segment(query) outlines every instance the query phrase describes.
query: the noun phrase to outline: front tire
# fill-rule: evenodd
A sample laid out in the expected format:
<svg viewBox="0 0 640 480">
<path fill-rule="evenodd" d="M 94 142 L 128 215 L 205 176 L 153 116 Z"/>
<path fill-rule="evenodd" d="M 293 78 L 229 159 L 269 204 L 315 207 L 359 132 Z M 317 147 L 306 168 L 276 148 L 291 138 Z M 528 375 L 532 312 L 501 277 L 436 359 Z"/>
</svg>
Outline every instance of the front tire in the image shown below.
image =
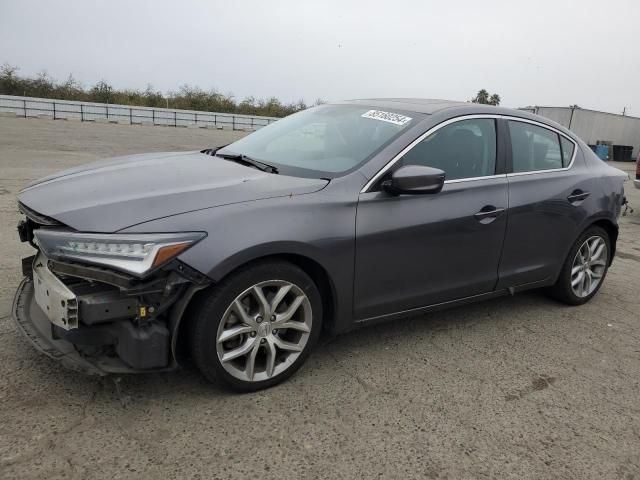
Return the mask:
<svg viewBox="0 0 640 480">
<path fill-rule="evenodd" d="M 609 236 L 605 230 L 596 226 L 592 226 L 582 233 L 573 246 L 565 262 L 555 285 L 550 288 L 550 294 L 558 300 L 570 305 L 581 305 L 589 301 L 597 293 L 605 279 L 610 262 L 611 248 Z"/>
<path fill-rule="evenodd" d="M 320 334 L 322 319 L 322 303 L 318 289 L 313 281 L 303 270 L 292 264 L 282 261 L 265 261 L 242 268 L 201 296 L 191 319 L 191 354 L 196 364 L 205 377 L 211 381 L 220 381 L 237 390 L 244 391 L 255 391 L 272 386 L 287 379 L 304 363 Z"/>
</svg>

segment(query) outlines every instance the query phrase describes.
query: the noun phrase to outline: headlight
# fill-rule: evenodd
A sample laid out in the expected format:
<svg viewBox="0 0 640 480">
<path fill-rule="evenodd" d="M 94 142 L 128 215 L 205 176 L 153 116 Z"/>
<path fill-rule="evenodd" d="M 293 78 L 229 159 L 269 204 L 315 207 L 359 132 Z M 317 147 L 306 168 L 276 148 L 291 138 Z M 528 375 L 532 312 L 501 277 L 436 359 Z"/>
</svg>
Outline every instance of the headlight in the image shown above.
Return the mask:
<svg viewBox="0 0 640 480">
<path fill-rule="evenodd" d="M 78 233 L 46 229 L 38 229 L 33 232 L 37 243 L 46 256 L 51 258 L 75 260 L 107 266 L 140 276 L 154 268 L 161 265 L 187 249 L 206 236 L 203 232 L 174 233 L 158 234 L 96 234 Z"/>
</svg>

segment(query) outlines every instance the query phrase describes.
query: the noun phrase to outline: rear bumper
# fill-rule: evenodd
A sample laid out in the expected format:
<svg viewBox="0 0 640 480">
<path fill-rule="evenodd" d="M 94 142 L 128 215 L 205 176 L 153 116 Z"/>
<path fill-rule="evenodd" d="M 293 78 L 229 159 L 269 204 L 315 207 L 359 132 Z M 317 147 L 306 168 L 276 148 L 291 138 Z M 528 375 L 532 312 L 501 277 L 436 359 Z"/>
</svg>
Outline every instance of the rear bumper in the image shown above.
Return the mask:
<svg viewBox="0 0 640 480">
<path fill-rule="evenodd" d="M 54 338 L 52 324 L 44 313 L 36 303 L 33 283 L 30 278 L 24 278 L 19 286 L 14 298 L 12 314 L 17 327 L 32 344 L 35 348 L 51 358 L 58 361 L 64 366 L 69 369 L 93 375 L 104 375 L 108 373 L 95 365 L 82 356 L 73 344 L 65 340 Z"/>
</svg>

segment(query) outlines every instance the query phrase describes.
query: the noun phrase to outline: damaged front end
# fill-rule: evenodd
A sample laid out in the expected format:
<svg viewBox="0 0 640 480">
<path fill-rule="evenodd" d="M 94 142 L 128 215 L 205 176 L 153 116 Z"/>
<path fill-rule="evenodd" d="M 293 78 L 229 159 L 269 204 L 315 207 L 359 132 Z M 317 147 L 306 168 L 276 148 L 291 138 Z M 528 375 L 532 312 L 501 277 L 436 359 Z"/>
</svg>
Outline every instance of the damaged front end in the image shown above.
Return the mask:
<svg viewBox="0 0 640 480">
<path fill-rule="evenodd" d="M 39 350 L 70 368 L 94 374 L 145 372 L 177 368 L 176 345 L 179 323 L 189 301 L 197 291 L 210 285 L 209 279 L 175 258 L 181 250 L 174 246 L 187 242 L 196 243 L 198 237 L 190 234 L 165 234 L 152 236 L 147 243 L 121 235 L 102 235 L 98 243 L 96 235 L 76 233 L 51 219 L 37 215 L 21 204 L 21 209 L 28 218 L 19 225 L 20 240 L 31 243 L 38 251 L 36 255 L 23 259 L 24 278 L 17 291 L 13 308 L 14 319 L 22 332 Z"/>
</svg>

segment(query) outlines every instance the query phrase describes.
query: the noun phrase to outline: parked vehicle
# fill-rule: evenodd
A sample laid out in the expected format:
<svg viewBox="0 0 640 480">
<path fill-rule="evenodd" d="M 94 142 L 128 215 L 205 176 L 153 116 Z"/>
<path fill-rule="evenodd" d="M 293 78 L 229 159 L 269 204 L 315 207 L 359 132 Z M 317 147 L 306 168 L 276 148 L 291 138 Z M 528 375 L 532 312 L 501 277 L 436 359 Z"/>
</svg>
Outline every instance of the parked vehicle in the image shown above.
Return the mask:
<svg viewBox="0 0 640 480">
<path fill-rule="evenodd" d="M 634 181 L 634 185 L 635 187 L 640 189 L 640 153 L 639 151 L 638 156 L 636 162 L 636 172 Z"/>
<path fill-rule="evenodd" d="M 23 260 L 25 277 L 16 295 L 13 313 L 19 327 L 40 350 L 72 367 L 98 374 L 176 369 L 183 354 L 190 355 L 206 378 L 246 391 L 269 387 L 287 378 L 304 363 L 324 327 L 336 333 L 370 323 L 541 287 L 566 304 L 579 305 L 591 300 L 601 286 L 615 252 L 625 175 L 598 159 L 584 142 L 566 129 L 546 119 L 520 111 L 483 105 L 432 100 L 374 99 L 323 105 L 289 116 L 228 146 L 195 152 L 134 155 L 75 168 L 32 183 L 19 194 L 19 205 L 26 218 L 19 226 L 20 238 L 36 248 L 36 255 Z"/>
</svg>

